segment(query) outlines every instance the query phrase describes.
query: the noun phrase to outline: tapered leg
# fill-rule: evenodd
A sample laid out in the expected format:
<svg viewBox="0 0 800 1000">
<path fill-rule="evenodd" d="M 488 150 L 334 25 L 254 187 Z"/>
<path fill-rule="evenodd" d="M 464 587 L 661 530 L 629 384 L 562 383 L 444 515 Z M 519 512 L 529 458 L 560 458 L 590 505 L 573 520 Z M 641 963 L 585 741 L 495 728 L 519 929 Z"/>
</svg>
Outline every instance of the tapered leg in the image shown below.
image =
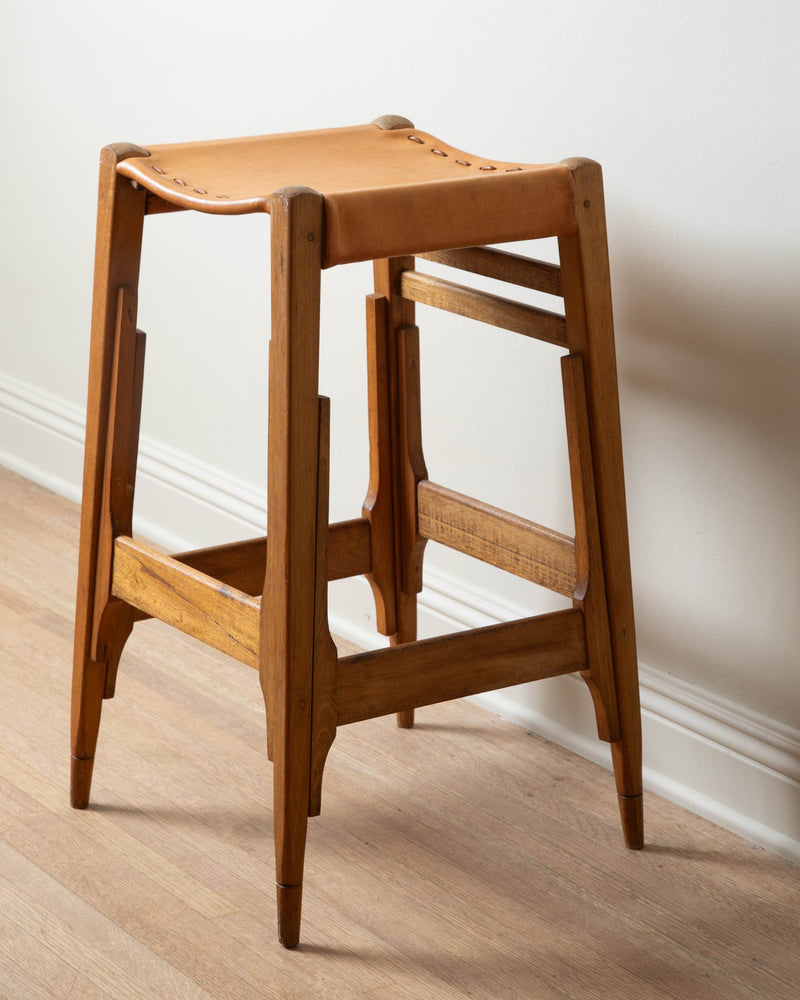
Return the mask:
<svg viewBox="0 0 800 1000">
<path fill-rule="evenodd" d="M 138 433 L 138 409 L 140 402 L 142 343 L 135 330 L 135 292 L 137 288 L 146 193 L 116 174 L 116 163 L 133 149 L 113 146 L 104 149 L 101 156 L 90 365 L 76 615 L 72 704 L 72 751 L 71 804 L 78 809 L 87 807 L 103 697 L 113 693 L 113 673 L 131 624 L 119 606 L 115 611 L 109 608 L 110 559 L 114 530 L 111 520 L 115 488 L 111 471 L 113 465 L 124 479 L 123 489 L 126 494 L 131 466 L 130 452 L 114 453 L 111 415 L 114 410 Z M 130 516 L 132 493 L 115 506 L 120 517 Z M 117 439 L 123 436 L 122 426 L 117 423 Z"/>
<path fill-rule="evenodd" d="M 398 601 L 397 630 L 390 638 L 390 644 L 394 646 L 416 641 L 417 637 L 417 599 L 416 594 L 410 595 L 400 592 Z M 415 719 L 415 711 L 413 708 L 395 713 L 398 727 L 403 728 L 413 728 Z"/>
<path fill-rule="evenodd" d="M 602 176 L 599 164 L 586 160 L 565 161 L 573 172 L 578 226 L 575 234 L 559 238 L 567 327 L 571 351 L 582 358 L 585 374 L 586 400 L 609 627 L 619 727 L 618 738 L 611 743 L 617 789 L 626 845 L 635 849 L 643 846 L 641 721 L 621 435 Z"/>
<path fill-rule="evenodd" d="M 417 486 L 427 475 L 422 448 L 419 357 L 419 334 L 414 322 L 414 303 L 398 294 L 400 272 L 414 269 L 414 258 L 403 257 L 375 261 L 374 274 L 376 297 L 382 306 L 379 321 L 367 323 L 369 331 L 371 434 L 371 487 L 377 471 L 385 489 L 378 493 L 379 509 L 381 500 L 392 512 L 391 529 L 379 532 L 375 538 L 383 540 L 382 549 L 391 550 L 394 570 L 384 587 L 384 605 L 393 602 L 393 627 L 384 628 L 393 646 L 417 639 L 417 595 L 422 587 L 422 568 L 425 540 L 418 532 Z M 414 721 L 414 709 L 397 712 L 397 724 L 402 728 L 412 728 Z M 373 433 L 373 417 L 375 410 L 386 413 L 383 433 Z"/>
<path fill-rule="evenodd" d="M 299 941 L 303 872 L 310 792 L 315 605 L 316 525 L 318 506 L 318 363 L 320 275 L 322 247 L 323 204 L 321 196 L 307 189 L 291 188 L 276 192 L 271 200 L 272 252 L 272 337 L 270 347 L 268 495 L 268 548 L 261 632 L 260 678 L 265 697 L 274 769 L 273 794 L 279 939 L 285 947 L 294 947 Z"/>
<path fill-rule="evenodd" d="M 575 603 L 583 612 L 585 629 L 587 666 L 581 673 L 592 695 L 598 724 L 598 734 L 601 739 L 611 742 L 621 739 L 613 656 L 611 646 L 601 538 L 598 518 L 594 468 L 583 362 L 581 356 L 569 355 L 561 360 L 575 524 L 576 589 L 574 593 Z"/>
</svg>

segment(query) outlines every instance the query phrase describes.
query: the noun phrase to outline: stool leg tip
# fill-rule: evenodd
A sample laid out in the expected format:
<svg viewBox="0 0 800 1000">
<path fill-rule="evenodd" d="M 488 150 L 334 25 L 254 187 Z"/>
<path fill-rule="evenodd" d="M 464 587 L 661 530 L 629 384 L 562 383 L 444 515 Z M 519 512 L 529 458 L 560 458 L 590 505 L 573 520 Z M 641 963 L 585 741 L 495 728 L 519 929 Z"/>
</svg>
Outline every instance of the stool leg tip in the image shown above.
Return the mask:
<svg viewBox="0 0 800 1000">
<path fill-rule="evenodd" d="M 277 884 L 278 935 L 280 944 L 285 948 L 290 949 L 298 946 L 300 933 L 302 894 L 302 885 L 285 886 Z"/>
<path fill-rule="evenodd" d="M 643 794 L 631 796 L 619 795 L 618 799 L 625 843 L 629 849 L 638 850 L 644 848 Z"/>
<path fill-rule="evenodd" d="M 397 727 L 405 729 L 410 729 L 414 727 L 415 715 L 415 709 L 408 709 L 396 713 Z"/>
<path fill-rule="evenodd" d="M 73 756 L 71 760 L 70 801 L 72 808 L 81 809 L 87 809 L 89 802 L 93 770 L 94 758 L 77 758 Z"/>
</svg>

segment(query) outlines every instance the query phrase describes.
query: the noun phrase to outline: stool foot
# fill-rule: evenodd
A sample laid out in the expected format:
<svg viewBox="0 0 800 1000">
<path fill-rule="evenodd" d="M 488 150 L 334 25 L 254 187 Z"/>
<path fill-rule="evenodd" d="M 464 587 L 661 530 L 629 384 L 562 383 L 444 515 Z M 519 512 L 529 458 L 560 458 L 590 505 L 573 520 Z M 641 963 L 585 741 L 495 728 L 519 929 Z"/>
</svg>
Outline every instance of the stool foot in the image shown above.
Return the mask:
<svg viewBox="0 0 800 1000">
<path fill-rule="evenodd" d="M 77 758 L 72 755 L 71 760 L 70 801 L 72 808 L 83 809 L 88 807 L 90 795 L 94 761 L 94 757 L 86 758 Z"/>
<path fill-rule="evenodd" d="M 644 848 L 643 794 L 631 796 L 619 795 L 618 799 L 625 843 L 629 849 L 638 850 Z"/>
<path fill-rule="evenodd" d="M 301 918 L 302 892 L 302 884 L 289 886 L 276 884 L 277 896 L 278 928 L 279 943 L 288 949 L 296 947 L 299 942 Z"/>
<path fill-rule="evenodd" d="M 86 808 L 88 804 L 106 680 L 106 664 L 83 657 L 80 647 L 76 652 L 73 676 L 70 801 L 74 808 Z M 86 619 L 82 607 L 76 619 L 76 641 L 82 645 L 83 633 L 79 633 Z"/>
<path fill-rule="evenodd" d="M 395 646 L 413 642 L 417 640 L 417 595 L 408 595 L 400 592 L 397 610 L 397 630 L 390 638 L 390 645 Z M 415 719 L 415 709 L 400 710 L 396 714 L 396 723 L 399 728 L 408 729 L 413 728 Z"/>
</svg>

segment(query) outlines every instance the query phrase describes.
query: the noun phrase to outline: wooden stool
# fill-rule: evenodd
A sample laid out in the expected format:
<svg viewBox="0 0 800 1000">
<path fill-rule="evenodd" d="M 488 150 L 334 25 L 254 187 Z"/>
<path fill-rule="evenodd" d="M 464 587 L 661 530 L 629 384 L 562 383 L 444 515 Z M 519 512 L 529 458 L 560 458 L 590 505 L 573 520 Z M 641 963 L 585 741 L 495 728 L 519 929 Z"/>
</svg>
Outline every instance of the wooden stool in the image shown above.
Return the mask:
<svg viewBox="0 0 800 1000">
<path fill-rule="evenodd" d="M 579 670 L 593 696 L 600 738 L 610 742 L 626 843 L 633 849 L 643 844 L 640 712 L 601 168 L 587 159 L 532 167 L 468 155 L 392 116 L 355 128 L 143 148 L 123 143 L 104 148 L 101 161 L 72 707 L 72 805 L 87 807 L 103 698 L 112 697 L 120 654 L 135 621 L 154 616 L 258 669 L 267 713 L 269 755 L 274 764 L 274 814 L 279 936 L 288 948 L 298 943 L 307 816 L 319 814 L 323 767 L 338 726 L 395 712 L 401 725 L 411 726 L 415 707 Z M 272 333 L 270 345 L 267 537 L 165 557 L 131 536 L 145 337 L 136 328 L 138 275 L 144 216 L 183 208 L 224 215 L 266 211 L 272 216 Z M 574 539 L 437 485 L 427 477 L 421 447 L 418 331 L 414 323 L 414 302 L 432 305 L 549 342 L 567 353 L 561 358 L 576 531 Z M 318 395 L 320 269 L 359 260 L 374 260 L 375 293 L 367 298 L 369 391 L 370 483 L 361 518 L 328 525 L 329 401 Z M 568 610 L 416 642 L 416 595 L 422 587 L 422 552 L 428 538 L 444 543 L 572 599 Z M 364 573 L 374 590 L 380 631 L 391 637 L 391 647 L 339 659 L 327 623 L 327 582 Z M 413 255 L 564 298 L 565 316 L 505 299 L 416 271 Z M 558 236 L 561 267 L 488 248 L 487 244 Z"/>
</svg>

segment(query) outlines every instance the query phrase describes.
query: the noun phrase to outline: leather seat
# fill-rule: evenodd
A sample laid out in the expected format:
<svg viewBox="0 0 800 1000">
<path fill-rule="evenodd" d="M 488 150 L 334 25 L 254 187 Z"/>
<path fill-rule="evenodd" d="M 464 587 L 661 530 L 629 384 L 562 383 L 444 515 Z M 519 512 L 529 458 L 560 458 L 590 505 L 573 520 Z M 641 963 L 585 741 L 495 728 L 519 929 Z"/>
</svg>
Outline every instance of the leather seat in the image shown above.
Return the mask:
<svg viewBox="0 0 800 1000">
<path fill-rule="evenodd" d="M 307 187 L 323 195 L 325 202 L 325 247 L 322 266 L 451 248 L 566 234 L 575 231 L 571 172 L 565 164 L 530 165 L 505 162 L 471 155 L 411 126 L 404 118 L 386 117 L 370 125 L 234 139 L 136 147 L 118 166 L 119 173 L 137 182 L 170 205 L 216 214 L 242 214 L 269 210 L 269 195 L 284 187 Z"/>
</svg>

